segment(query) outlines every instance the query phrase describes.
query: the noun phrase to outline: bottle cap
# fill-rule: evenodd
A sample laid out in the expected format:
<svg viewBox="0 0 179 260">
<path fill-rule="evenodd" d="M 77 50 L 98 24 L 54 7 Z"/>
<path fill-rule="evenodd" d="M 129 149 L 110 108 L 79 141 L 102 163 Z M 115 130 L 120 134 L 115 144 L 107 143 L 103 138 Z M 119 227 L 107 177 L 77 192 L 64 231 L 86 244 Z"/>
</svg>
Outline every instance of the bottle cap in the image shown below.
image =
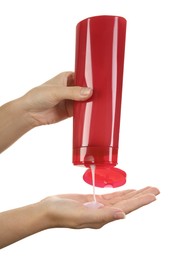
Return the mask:
<svg viewBox="0 0 179 260">
<path fill-rule="evenodd" d="M 110 167 L 96 166 L 95 171 L 95 186 L 98 187 L 105 188 L 109 187 L 114 188 L 124 185 L 126 182 L 126 173 L 122 170 L 115 167 Z M 84 174 L 83 176 L 83 180 L 87 183 L 91 185 L 93 185 L 92 174 L 90 167 Z"/>
</svg>

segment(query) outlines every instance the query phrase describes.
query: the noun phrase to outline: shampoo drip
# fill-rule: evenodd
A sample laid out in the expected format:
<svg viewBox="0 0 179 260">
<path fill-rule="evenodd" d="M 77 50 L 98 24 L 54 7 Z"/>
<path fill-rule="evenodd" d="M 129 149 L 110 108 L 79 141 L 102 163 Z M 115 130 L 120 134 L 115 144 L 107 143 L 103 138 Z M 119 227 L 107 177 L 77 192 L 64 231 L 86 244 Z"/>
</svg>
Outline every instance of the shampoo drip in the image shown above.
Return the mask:
<svg viewBox="0 0 179 260">
<path fill-rule="evenodd" d="M 104 206 L 102 203 L 97 202 L 95 192 L 95 171 L 96 167 L 93 163 L 92 165 L 90 165 L 92 177 L 93 194 L 93 201 L 85 203 L 83 204 L 87 207 L 92 208 L 100 208 Z"/>
</svg>

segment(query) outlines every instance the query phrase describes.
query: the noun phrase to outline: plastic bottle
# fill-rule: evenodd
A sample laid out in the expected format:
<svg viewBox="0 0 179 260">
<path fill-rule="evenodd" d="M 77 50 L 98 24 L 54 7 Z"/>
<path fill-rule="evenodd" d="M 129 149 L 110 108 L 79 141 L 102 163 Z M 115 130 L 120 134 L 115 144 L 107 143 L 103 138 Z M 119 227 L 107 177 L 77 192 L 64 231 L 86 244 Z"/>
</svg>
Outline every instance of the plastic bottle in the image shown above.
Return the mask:
<svg viewBox="0 0 179 260">
<path fill-rule="evenodd" d="M 86 18 L 77 24 L 76 31 L 75 74 L 75 85 L 92 88 L 94 93 L 91 98 L 84 102 L 74 102 L 73 123 L 73 165 L 82 165 L 88 168 L 83 177 L 86 182 L 92 185 L 92 177 L 90 165 L 96 165 L 95 180 L 95 186 L 100 187 L 117 187 L 126 183 L 126 173 L 115 167 L 118 162 L 118 150 L 120 123 L 122 92 L 123 72 L 125 47 L 126 25 L 126 19 L 118 16 L 104 15 Z"/>
</svg>

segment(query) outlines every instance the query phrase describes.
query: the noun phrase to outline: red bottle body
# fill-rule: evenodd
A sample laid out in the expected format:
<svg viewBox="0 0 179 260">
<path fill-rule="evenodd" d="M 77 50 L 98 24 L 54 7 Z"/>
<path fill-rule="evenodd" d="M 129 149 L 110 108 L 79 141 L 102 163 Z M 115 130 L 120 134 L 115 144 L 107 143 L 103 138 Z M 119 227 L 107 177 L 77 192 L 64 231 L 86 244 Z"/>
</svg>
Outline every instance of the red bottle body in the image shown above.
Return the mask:
<svg viewBox="0 0 179 260">
<path fill-rule="evenodd" d="M 104 167 L 115 166 L 118 162 L 118 148 L 121 110 L 122 90 L 124 60 L 126 27 L 126 21 L 123 17 L 103 15 L 105 16 L 98 16 L 90 17 L 78 23 L 76 29 L 76 46 L 75 69 L 75 85 L 92 88 L 93 90 L 93 94 L 91 98 L 84 102 L 74 102 L 73 127 L 73 164 L 89 166 L 94 163 L 97 166 L 106 166 Z"/>
</svg>

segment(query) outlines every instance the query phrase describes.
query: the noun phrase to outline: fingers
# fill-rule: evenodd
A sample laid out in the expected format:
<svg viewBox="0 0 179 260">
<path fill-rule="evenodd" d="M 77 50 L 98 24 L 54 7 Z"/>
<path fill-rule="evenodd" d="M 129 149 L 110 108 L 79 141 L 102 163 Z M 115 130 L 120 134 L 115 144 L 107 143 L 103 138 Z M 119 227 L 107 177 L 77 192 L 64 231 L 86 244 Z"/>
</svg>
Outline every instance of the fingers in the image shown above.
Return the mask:
<svg viewBox="0 0 179 260">
<path fill-rule="evenodd" d="M 156 196 L 161 192 L 155 187 L 148 186 L 146 187 L 138 190 L 132 189 L 126 190 L 102 195 L 103 199 L 108 200 L 112 200 L 113 202 L 115 198 L 116 202 L 119 198 L 121 200 L 133 198 L 135 197 L 135 198 L 142 195 L 150 193 L 155 195 Z"/>
<path fill-rule="evenodd" d="M 132 192 L 134 192 L 137 190 L 133 189 L 128 189 L 128 190 L 113 192 L 114 193 L 105 194 L 101 195 L 103 199 L 108 200 L 110 200 L 116 198 L 118 199 L 119 198 L 127 195 Z"/>
<path fill-rule="evenodd" d="M 156 198 L 154 194 L 145 194 L 147 195 L 143 195 L 136 198 L 129 199 L 125 201 L 122 203 L 120 203 L 120 207 L 125 213 L 126 214 L 127 214 L 144 206 L 147 205 L 156 200 Z"/>
<path fill-rule="evenodd" d="M 150 203 L 156 200 L 156 197 L 160 192 L 157 188 L 149 186 L 139 190 L 131 190 L 133 189 L 107 194 L 101 195 L 101 201 L 99 198 L 99 201 L 108 206 L 114 206 L 120 209 L 121 209 L 127 214 L 133 211 Z"/>
<path fill-rule="evenodd" d="M 139 190 L 136 190 L 125 195 L 123 198 L 124 199 L 136 198 L 142 195 L 151 194 L 155 195 L 156 197 L 160 192 L 157 188 L 148 186 L 144 188 Z"/>
<path fill-rule="evenodd" d="M 152 194 L 156 196 L 161 193 L 160 192 L 156 187 L 151 187 L 149 186 L 145 188 L 140 190 L 137 192 L 136 191 L 135 198 L 136 198 L 142 195 L 148 194 Z"/>
<path fill-rule="evenodd" d="M 160 192 L 157 188 L 148 186 L 144 188 L 139 190 L 131 189 L 126 190 L 122 191 L 115 192 L 107 194 L 102 194 L 104 195 L 99 196 L 99 199 L 106 201 L 106 204 L 110 204 L 113 205 L 121 201 L 126 200 L 132 198 L 136 198 L 142 195 L 144 195 L 150 193 L 155 195 L 156 197 Z"/>
<path fill-rule="evenodd" d="M 120 208 L 121 209 L 127 214 L 148 204 L 156 200 L 156 197 L 160 192 L 157 188 L 149 186 L 139 190 L 133 191 L 126 193 L 116 204 L 115 202 L 115 206 Z"/>
</svg>

